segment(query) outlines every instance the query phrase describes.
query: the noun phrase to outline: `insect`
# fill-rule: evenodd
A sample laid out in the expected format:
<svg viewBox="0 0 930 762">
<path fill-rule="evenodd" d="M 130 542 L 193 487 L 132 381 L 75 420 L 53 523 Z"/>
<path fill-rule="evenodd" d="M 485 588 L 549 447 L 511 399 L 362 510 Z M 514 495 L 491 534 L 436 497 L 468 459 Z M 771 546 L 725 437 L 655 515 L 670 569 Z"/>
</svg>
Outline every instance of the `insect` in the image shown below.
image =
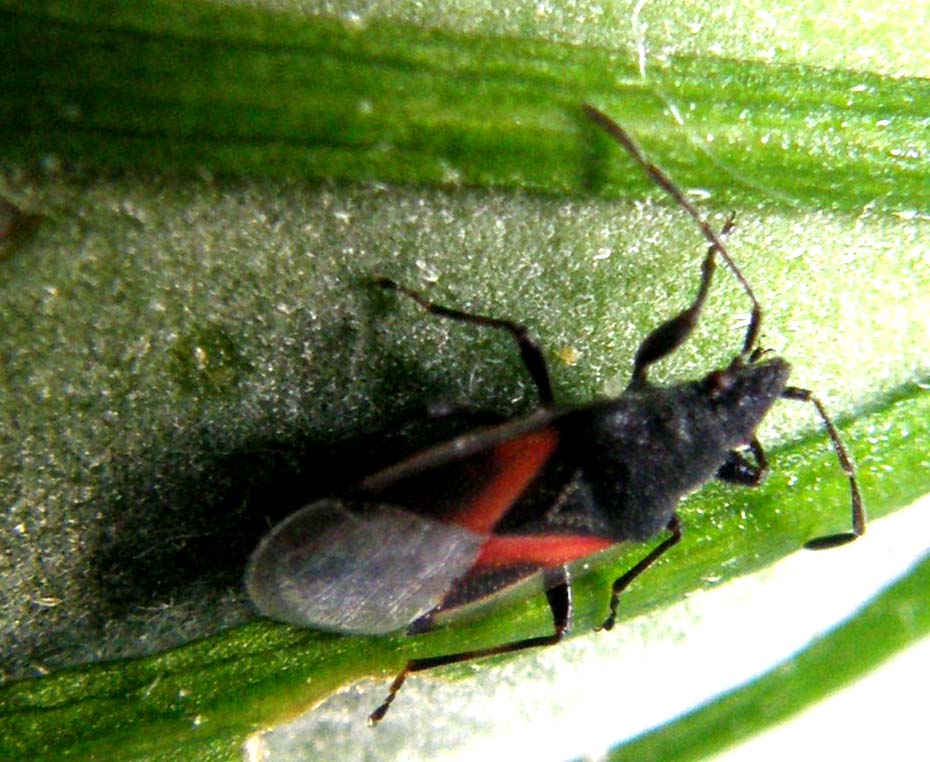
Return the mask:
<svg viewBox="0 0 930 762">
<path fill-rule="evenodd" d="M 539 395 L 540 408 L 528 416 L 482 427 L 425 450 L 370 475 L 347 493 L 313 502 L 274 526 L 250 557 L 245 583 L 255 605 L 268 617 L 298 625 L 339 632 L 372 634 L 427 630 L 437 613 L 453 610 L 533 575 L 542 581 L 554 623 L 551 633 L 466 652 L 411 660 L 398 675 L 381 705 L 369 716 L 370 725 L 382 720 L 408 674 L 443 665 L 557 643 L 571 627 L 572 609 L 569 563 L 624 541 L 643 542 L 664 533 L 664 538 L 629 570 L 614 581 L 602 630 L 613 628 L 622 591 L 683 537 L 675 509 L 680 497 L 713 478 L 748 486 L 759 484 L 768 470 L 765 452 L 753 432 L 779 398 L 811 402 L 824 423 L 850 487 L 852 531 L 812 539 L 806 547 L 827 549 L 850 541 L 865 532 L 865 515 L 854 468 L 836 429 L 820 401 L 807 389 L 787 385 L 791 366 L 757 346 L 762 310 L 752 290 L 715 232 L 670 178 L 646 159 L 624 130 L 600 111 L 585 104 L 584 113 L 630 154 L 640 167 L 694 219 L 710 245 L 703 259 L 698 293 L 689 306 L 654 329 L 637 348 L 630 383 L 617 398 L 569 408 L 556 406 L 543 353 L 523 324 L 444 307 L 391 280 L 380 278 L 376 284 L 412 300 L 430 314 L 512 334 Z M 742 345 L 729 364 L 695 381 L 660 388 L 648 381 L 649 367 L 678 348 L 691 334 L 707 297 L 718 257 L 733 274 L 751 302 L 752 312 Z"/>
</svg>

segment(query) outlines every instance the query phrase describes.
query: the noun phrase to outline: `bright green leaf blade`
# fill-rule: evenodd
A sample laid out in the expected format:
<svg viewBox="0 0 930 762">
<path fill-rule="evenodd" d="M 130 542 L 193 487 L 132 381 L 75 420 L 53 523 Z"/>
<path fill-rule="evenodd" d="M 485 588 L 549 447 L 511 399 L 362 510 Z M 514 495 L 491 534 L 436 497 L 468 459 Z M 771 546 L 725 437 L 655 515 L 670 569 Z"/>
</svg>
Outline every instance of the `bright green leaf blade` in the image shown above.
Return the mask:
<svg viewBox="0 0 930 762">
<path fill-rule="evenodd" d="M 604 162 L 613 150 L 585 123 L 578 110 L 579 100 L 591 100 L 638 135 L 685 186 L 702 188 L 735 202 L 764 197 L 855 211 L 878 200 L 891 211 L 927 208 L 930 196 L 925 179 L 930 172 L 923 105 L 930 97 L 928 80 L 704 57 L 674 58 L 652 68 L 644 82 L 633 57 L 543 41 L 468 36 L 385 21 L 360 28 L 332 19 L 276 15 L 257 9 L 148 0 L 125 7 L 95 9 L 84 3 L 29 4 L 28 8 L 1 10 L 0 46 L 7 63 L 0 69 L 5 96 L 0 106 L 0 136 L 9 157 L 97 163 L 123 169 L 177 169 L 278 176 L 510 187 L 555 193 L 624 192 L 646 185 L 621 162 Z M 711 163 L 684 142 L 677 124 L 667 116 L 669 104 L 688 104 L 691 133 L 713 138 Z M 734 187 L 733 178 L 746 178 L 746 185 Z"/>
</svg>

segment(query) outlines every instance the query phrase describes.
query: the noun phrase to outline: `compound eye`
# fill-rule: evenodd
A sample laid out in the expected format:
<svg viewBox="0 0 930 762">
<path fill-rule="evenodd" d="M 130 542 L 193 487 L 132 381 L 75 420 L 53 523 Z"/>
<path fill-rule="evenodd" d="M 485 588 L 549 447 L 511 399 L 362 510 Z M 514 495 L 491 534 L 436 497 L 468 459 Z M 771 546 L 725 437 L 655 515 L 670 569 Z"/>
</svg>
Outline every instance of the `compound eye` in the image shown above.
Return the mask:
<svg viewBox="0 0 930 762">
<path fill-rule="evenodd" d="M 711 373 L 706 377 L 705 382 L 707 391 L 712 399 L 717 398 L 727 391 L 733 386 L 734 380 L 734 375 L 726 370 L 718 370 Z"/>
</svg>

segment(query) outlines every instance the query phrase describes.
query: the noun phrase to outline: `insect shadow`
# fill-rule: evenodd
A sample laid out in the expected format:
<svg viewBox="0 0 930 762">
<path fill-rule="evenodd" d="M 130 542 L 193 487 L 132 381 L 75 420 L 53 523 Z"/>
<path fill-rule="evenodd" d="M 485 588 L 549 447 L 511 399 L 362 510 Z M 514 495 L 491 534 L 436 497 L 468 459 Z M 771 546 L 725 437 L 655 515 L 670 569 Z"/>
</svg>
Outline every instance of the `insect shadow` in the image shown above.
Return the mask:
<svg viewBox="0 0 930 762">
<path fill-rule="evenodd" d="M 17 252 L 29 244 L 35 237 L 40 225 L 45 218 L 41 215 L 25 212 L 6 198 L 0 197 L 0 262 L 11 257 Z"/>
<path fill-rule="evenodd" d="M 348 425 L 345 430 L 301 428 L 281 435 L 278 422 L 251 422 L 250 427 L 258 433 L 232 441 L 223 426 L 207 425 L 164 435 L 131 455 L 111 462 L 98 494 L 99 527 L 89 538 L 88 580 L 100 621 L 133 615 L 143 609 L 205 596 L 219 599 L 240 588 L 242 571 L 256 541 L 269 527 L 318 497 L 343 491 L 377 468 L 381 468 L 437 441 L 498 418 L 494 415 L 461 410 L 447 417 L 423 415 L 424 408 L 416 404 L 389 410 L 382 425 L 371 431 L 360 432 Z M 414 399 L 432 384 L 421 366 L 390 352 L 379 361 L 386 367 L 391 396 Z M 395 383 L 408 388 L 410 395 L 398 395 Z"/>
</svg>

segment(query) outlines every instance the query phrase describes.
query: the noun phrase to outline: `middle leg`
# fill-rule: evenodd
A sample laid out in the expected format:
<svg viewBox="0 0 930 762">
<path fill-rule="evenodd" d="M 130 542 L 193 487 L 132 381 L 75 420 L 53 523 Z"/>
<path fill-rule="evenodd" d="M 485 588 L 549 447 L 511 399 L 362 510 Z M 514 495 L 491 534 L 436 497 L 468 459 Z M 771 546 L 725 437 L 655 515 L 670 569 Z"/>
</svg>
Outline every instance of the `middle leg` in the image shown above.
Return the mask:
<svg viewBox="0 0 930 762">
<path fill-rule="evenodd" d="M 417 292 L 397 283 L 389 278 L 377 278 L 375 284 L 380 287 L 398 292 L 408 297 L 432 314 L 451 319 L 505 331 L 511 334 L 517 342 L 524 365 L 536 385 L 541 403 L 545 406 L 552 405 L 554 399 L 546 363 L 541 349 L 524 325 L 511 321 L 467 312 L 443 306 L 430 301 Z"/>
</svg>

